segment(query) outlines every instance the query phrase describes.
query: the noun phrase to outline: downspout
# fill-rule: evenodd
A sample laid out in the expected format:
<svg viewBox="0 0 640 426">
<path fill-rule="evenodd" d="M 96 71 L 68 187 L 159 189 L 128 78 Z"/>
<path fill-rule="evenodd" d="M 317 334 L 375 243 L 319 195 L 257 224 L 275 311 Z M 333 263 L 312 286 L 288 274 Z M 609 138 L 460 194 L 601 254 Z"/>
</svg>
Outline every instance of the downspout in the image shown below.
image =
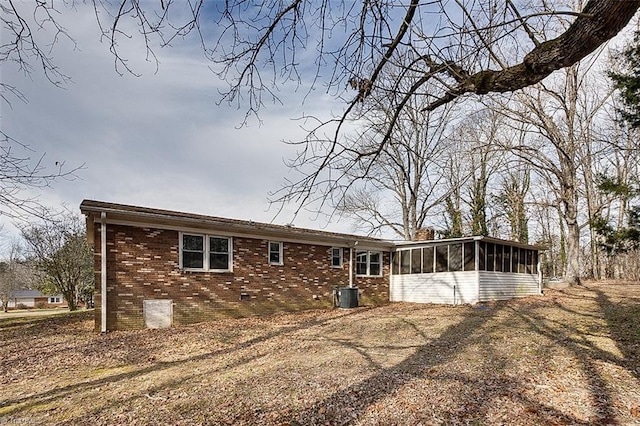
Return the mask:
<svg viewBox="0 0 640 426">
<path fill-rule="evenodd" d="M 101 333 L 107 333 L 107 261 L 107 244 L 106 213 L 102 211 L 100 220 L 101 226 Z"/>
<path fill-rule="evenodd" d="M 353 254 L 356 244 L 357 246 L 357 240 L 350 248 L 349 269 L 349 288 L 353 288 L 354 287 L 353 278 L 354 277 L 353 272 Z"/>
</svg>

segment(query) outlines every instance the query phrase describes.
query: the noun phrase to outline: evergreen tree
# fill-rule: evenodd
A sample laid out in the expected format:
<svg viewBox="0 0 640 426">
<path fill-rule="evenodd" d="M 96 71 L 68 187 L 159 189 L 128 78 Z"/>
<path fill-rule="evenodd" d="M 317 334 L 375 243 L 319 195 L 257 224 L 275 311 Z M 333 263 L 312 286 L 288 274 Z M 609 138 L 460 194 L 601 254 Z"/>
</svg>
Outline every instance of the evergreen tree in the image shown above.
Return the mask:
<svg viewBox="0 0 640 426">
<path fill-rule="evenodd" d="M 628 46 L 621 54 L 621 62 L 624 68 L 622 72 L 609 71 L 609 76 L 613 82 L 615 88 L 619 90 L 619 95 L 625 108 L 621 112 L 623 119 L 633 128 L 640 128 L 640 31 L 635 33 L 633 43 Z"/>
</svg>

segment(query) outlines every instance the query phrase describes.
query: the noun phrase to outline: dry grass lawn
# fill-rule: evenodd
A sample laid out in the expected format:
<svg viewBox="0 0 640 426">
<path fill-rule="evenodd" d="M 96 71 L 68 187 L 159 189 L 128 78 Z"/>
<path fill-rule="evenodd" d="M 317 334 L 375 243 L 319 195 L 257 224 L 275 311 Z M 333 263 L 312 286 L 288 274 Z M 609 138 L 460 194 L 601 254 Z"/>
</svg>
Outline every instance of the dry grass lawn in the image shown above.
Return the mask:
<svg viewBox="0 0 640 426">
<path fill-rule="evenodd" d="M 226 424 L 290 425 L 329 424 L 377 425 L 502 424 L 538 425 L 543 424 L 640 424 L 640 283 L 598 283 L 562 290 L 547 290 L 544 296 L 475 306 L 445 306 L 394 304 L 377 308 L 307 312 L 300 314 L 224 321 L 170 329 L 94 334 L 92 321 L 85 315 L 14 322 L 0 319 L 0 424 L 163 424 L 171 425 Z"/>
</svg>

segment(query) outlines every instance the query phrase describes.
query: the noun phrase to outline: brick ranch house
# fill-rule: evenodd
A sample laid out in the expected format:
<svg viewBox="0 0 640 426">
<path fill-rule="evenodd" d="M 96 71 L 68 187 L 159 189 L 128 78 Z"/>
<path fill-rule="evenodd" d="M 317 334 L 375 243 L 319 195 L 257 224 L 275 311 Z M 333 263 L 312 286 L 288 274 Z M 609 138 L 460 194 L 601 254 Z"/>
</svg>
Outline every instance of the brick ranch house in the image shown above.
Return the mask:
<svg viewBox="0 0 640 426">
<path fill-rule="evenodd" d="M 334 306 L 334 289 L 346 287 L 356 288 L 360 305 L 375 305 L 396 301 L 448 303 L 475 303 L 479 301 L 523 296 L 541 293 L 537 247 L 484 237 L 422 242 L 413 245 L 368 237 L 307 229 L 88 200 L 84 200 L 79 207 L 87 219 L 87 235 L 95 255 L 95 293 L 96 331 L 163 327 L 231 317 L 238 317 Z M 509 248 L 510 259 L 522 249 L 524 266 L 518 271 L 518 260 L 513 271 L 497 265 L 497 251 L 499 246 L 502 260 Z M 456 286 L 462 280 L 467 284 L 456 300 Z M 492 280 L 494 285 L 487 290 L 482 284 Z"/>
</svg>

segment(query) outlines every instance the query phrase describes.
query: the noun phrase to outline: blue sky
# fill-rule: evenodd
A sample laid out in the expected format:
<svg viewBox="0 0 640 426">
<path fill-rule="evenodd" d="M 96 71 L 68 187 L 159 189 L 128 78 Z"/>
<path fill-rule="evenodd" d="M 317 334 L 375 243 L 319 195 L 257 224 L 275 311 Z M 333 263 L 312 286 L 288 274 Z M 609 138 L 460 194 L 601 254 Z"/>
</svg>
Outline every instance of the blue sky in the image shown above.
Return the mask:
<svg viewBox="0 0 640 426">
<path fill-rule="evenodd" d="M 243 128 L 238 128 L 245 116 L 245 109 L 217 103 L 224 85 L 210 69 L 210 64 L 192 40 L 176 41 L 172 47 L 155 50 L 161 65 L 156 73 L 155 64 L 144 61 L 144 49 L 139 40 L 121 44 L 121 51 L 141 78 L 126 73 L 120 77 L 114 70 L 114 59 L 105 42 L 100 43 L 100 36 L 91 7 L 79 6 L 77 12 L 67 12 L 59 16 L 77 43 L 77 49 L 63 40 L 53 50 L 54 61 L 73 81 L 60 88 L 51 85 L 37 68 L 31 75 L 25 75 L 9 64 L 2 64 L 2 82 L 17 86 L 27 98 L 26 104 L 15 99 L 10 105 L 2 104 L 2 131 L 33 149 L 30 154 L 34 159 L 45 152 L 45 167 L 64 161 L 68 168 L 83 165 L 75 180 L 54 182 L 51 188 L 25 192 L 24 196 L 37 196 L 44 205 L 58 207 L 62 203 L 75 210 L 84 198 L 259 221 L 281 223 L 291 222 L 294 206 L 288 207 L 274 220 L 275 208 L 268 209 L 267 192 L 279 189 L 290 172 L 283 162 L 295 152 L 281 141 L 301 139 L 304 135 L 296 118 L 303 113 L 324 114 L 342 107 L 325 94 L 317 93 L 303 101 L 304 92 L 295 92 L 295 85 L 280 93 L 283 104 L 269 104 L 260 113 L 260 122 L 252 118 Z M 315 215 L 303 212 L 293 221 L 298 226 L 349 232 L 349 224 L 314 221 Z M 15 232 L 7 218 L 0 218 L 9 234 Z"/>
</svg>

